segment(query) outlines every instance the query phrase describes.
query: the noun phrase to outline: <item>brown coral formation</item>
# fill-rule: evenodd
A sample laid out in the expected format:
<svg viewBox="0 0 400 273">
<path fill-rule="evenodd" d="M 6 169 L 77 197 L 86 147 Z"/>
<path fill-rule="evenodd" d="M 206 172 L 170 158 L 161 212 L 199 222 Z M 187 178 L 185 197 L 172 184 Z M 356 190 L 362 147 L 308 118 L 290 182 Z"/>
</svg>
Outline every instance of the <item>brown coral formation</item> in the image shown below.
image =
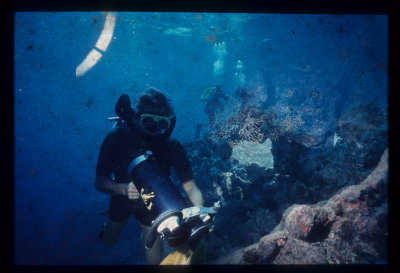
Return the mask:
<svg viewBox="0 0 400 273">
<path fill-rule="evenodd" d="M 244 248 L 238 249 L 233 253 L 215 262 L 225 264 L 344 264 L 387 263 L 387 191 L 388 169 L 388 151 L 386 150 L 383 154 L 378 165 L 370 175 L 361 183 L 343 189 L 328 200 L 312 205 L 292 205 L 284 212 L 280 224 L 269 234 L 261 238 L 259 242 Z"/>
</svg>

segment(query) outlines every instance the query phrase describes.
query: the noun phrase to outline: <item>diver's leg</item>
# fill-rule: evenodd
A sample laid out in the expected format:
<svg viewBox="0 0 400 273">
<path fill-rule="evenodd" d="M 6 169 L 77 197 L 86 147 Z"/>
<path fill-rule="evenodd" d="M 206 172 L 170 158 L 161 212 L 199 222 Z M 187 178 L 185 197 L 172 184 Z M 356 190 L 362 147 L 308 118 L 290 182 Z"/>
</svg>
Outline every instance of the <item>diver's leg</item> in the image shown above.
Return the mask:
<svg viewBox="0 0 400 273">
<path fill-rule="evenodd" d="M 194 139 L 197 140 L 199 138 L 202 126 L 204 125 L 202 124 L 197 124 L 196 132 L 195 135 Z"/>
<path fill-rule="evenodd" d="M 152 248 L 146 250 L 145 243 L 150 233 L 152 227 L 141 224 L 142 233 L 141 236 L 142 244 L 145 251 L 145 256 L 148 263 L 152 265 L 157 265 L 161 262 L 163 251 L 163 243 L 159 236 L 157 238 Z"/>
<path fill-rule="evenodd" d="M 105 227 L 103 241 L 105 246 L 107 247 L 111 247 L 118 239 L 122 230 L 127 222 L 127 220 L 118 221 L 114 221 L 109 219 L 108 218 Z"/>
</svg>

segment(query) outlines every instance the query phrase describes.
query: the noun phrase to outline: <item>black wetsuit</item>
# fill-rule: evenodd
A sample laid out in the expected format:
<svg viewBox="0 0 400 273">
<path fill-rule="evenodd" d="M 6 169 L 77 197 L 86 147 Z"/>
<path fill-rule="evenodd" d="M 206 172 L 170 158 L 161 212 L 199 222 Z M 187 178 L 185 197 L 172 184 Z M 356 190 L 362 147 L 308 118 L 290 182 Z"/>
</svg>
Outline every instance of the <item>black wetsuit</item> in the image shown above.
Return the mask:
<svg viewBox="0 0 400 273">
<path fill-rule="evenodd" d="M 130 155 L 134 154 L 139 155 L 148 150 L 152 151 L 154 156 L 158 162 L 166 176 L 171 175 L 171 167 L 174 168 L 178 177 L 181 182 L 185 182 L 193 179 L 193 173 L 185 151 L 182 145 L 176 140 L 170 138 L 163 141 L 151 141 L 138 132 L 135 132 L 124 124 L 113 128 L 105 138 L 101 146 L 95 173 L 99 176 L 104 176 L 112 178 L 118 183 L 127 183 L 131 182 L 126 170 L 131 160 Z M 111 196 L 109 210 L 109 219 L 115 221 L 121 221 L 126 220 L 131 213 L 138 219 L 141 224 L 150 226 L 152 221 L 157 215 L 150 214 L 144 203 L 141 199 L 131 200 L 126 196 L 121 194 Z"/>
</svg>

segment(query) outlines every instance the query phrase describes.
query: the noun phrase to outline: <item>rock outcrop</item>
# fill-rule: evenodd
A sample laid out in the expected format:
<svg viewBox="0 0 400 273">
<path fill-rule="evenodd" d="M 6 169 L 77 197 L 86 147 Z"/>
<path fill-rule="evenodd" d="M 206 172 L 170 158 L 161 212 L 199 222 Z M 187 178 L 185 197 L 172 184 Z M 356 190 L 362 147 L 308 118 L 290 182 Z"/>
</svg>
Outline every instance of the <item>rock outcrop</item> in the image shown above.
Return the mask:
<svg viewBox="0 0 400 273">
<path fill-rule="evenodd" d="M 238 249 L 232 253 L 214 262 L 218 264 L 344 264 L 387 263 L 387 232 L 388 210 L 387 206 L 388 156 L 388 149 L 383 154 L 378 165 L 370 175 L 359 184 L 346 187 L 329 199 L 312 205 L 292 205 L 284 212 L 281 221 L 272 232 L 262 238 L 256 243 L 246 247 Z"/>
</svg>

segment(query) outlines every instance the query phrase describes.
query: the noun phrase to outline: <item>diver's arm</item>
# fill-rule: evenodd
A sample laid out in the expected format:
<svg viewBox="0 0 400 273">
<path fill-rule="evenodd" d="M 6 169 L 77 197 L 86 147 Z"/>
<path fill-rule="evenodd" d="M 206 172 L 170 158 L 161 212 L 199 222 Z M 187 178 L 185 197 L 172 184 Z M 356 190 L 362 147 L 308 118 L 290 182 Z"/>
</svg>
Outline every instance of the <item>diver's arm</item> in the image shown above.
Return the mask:
<svg viewBox="0 0 400 273">
<path fill-rule="evenodd" d="M 96 175 L 95 186 L 96 190 L 110 195 L 124 195 L 128 196 L 129 199 L 137 199 L 139 198 L 139 194 L 136 188 L 132 182 L 130 183 L 117 183 L 115 182 L 111 179 L 109 177 Z"/>
<path fill-rule="evenodd" d="M 95 186 L 96 190 L 107 194 L 114 195 L 120 194 L 125 195 L 126 193 L 126 184 L 118 183 L 115 182 L 111 179 L 109 177 L 96 175 Z"/>
<path fill-rule="evenodd" d="M 201 192 L 197 186 L 194 180 L 189 180 L 182 183 L 183 188 L 187 194 L 191 202 L 196 206 L 203 206 L 204 200 L 203 202 L 203 197 Z"/>
</svg>

